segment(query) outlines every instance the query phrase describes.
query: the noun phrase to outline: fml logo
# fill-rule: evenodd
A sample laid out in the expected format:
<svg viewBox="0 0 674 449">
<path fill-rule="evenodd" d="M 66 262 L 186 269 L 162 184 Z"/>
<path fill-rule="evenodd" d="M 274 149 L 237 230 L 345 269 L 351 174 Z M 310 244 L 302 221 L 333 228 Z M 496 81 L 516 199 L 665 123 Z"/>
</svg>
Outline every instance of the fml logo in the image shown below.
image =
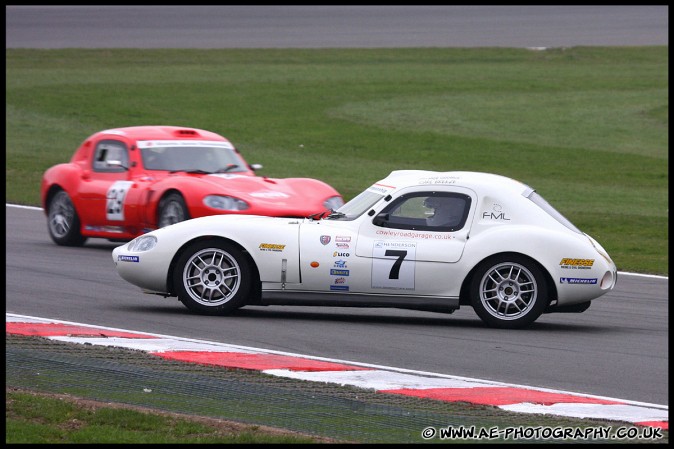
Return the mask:
<svg viewBox="0 0 674 449">
<path fill-rule="evenodd" d="M 486 211 L 482 213 L 482 218 L 492 220 L 499 220 L 510 221 L 510 218 L 507 218 L 505 212 L 503 212 L 501 205 L 495 203 L 492 208 L 492 211 Z"/>
</svg>

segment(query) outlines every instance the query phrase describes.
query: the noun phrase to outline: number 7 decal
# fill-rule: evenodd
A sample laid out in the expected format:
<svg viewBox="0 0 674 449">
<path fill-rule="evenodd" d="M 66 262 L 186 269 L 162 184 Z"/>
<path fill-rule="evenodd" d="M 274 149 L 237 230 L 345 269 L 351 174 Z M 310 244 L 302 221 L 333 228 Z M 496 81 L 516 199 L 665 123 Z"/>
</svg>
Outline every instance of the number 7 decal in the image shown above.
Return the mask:
<svg viewBox="0 0 674 449">
<path fill-rule="evenodd" d="M 416 243 L 412 242 L 399 242 L 378 241 L 374 242 L 372 256 L 372 288 L 398 289 L 411 290 L 415 290 L 415 275 Z"/>
<path fill-rule="evenodd" d="M 407 254 L 407 250 L 385 250 L 385 256 L 394 256 L 399 258 L 394 262 L 389 275 L 389 279 L 399 279 L 400 268 L 404 259 Z"/>
</svg>

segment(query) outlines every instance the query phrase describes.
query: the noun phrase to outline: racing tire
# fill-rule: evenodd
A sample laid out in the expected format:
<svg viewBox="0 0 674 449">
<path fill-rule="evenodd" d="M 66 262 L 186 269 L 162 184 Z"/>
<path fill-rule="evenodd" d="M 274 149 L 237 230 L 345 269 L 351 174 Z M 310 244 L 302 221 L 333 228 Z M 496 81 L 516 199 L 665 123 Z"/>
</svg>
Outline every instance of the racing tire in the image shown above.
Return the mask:
<svg viewBox="0 0 674 449">
<path fill-rule="evenodd" d="M 191 219 L 187 206 L 183 197 L 178 193 L 170 193 L 161 200 L 158 207 L 158 211 L 157 226 L 160 228 L 183 221 Z"/>
<path fill-rule="evenodd" d="M 190 310 L 197 313 L 208 315 L 225 315 L 243 306 L 251 291 L 254 281 L 253 271 L 250 267 L 248 260 L 241 251 L 232 245 L 221 241 L 204 241 L 191 244 L 179 257 L 173 273 L 173 283 L 179 300 Z"/>
<path fill-rule="evenodd" d="M 47 221 L 49 234 L 51 238 L 57 245 L 66 246 L 81 246 L 86 242 L 87 238 L 82 235 L 80 230 L 81 224 L 79 217 L 72 201 L 67 192 L 60 190 L 51 197 L 47 206 Z"/>
<path fill-rule="evenodd" d="M 545 276 L 539 267 L 525 256 L 513 255 L 499 255 L 488 259 L 479 264 L 472 279 L 470 290 L 471 304 L 477 314 L 488 326 L 497 328 L 514 329 L 526 327 L 535 321 L 544 311 L 548 303 L 548 288 Z"/>
</svg>

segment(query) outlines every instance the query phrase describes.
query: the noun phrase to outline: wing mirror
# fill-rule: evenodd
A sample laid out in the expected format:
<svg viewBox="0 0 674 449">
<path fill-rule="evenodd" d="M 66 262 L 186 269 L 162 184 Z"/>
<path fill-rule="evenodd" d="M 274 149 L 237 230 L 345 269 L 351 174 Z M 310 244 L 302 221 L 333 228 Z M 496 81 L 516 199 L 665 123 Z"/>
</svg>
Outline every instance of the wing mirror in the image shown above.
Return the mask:
<svg viewBox="0 0 674 449">
<path fill-rule="evenodd" d="M 373 220 L 373 224 L 376 226 L 387 227 L 387 224 L 389 220 L 389 214 L 387 213 L 379 213 Z"/>
<path fill-rule="evenodd" d="M 124 166 L 125 165 L 121 162 L 123 161 L 115 160 L 109 160 L 107 161 L 106 162 L 106 166 L 110 168 L 116 168 L 114 167 L 125 169 L 123 170 L 128 170 L 128 167 Z"/>
</svg>

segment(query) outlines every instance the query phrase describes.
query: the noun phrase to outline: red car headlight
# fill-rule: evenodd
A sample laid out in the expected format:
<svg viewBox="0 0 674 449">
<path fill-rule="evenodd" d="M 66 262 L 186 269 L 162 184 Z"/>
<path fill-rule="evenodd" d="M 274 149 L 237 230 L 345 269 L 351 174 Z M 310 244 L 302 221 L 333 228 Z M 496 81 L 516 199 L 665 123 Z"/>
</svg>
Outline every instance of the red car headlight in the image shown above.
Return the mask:
<svg viewBox="0 0 674 449">
<path fill-rule="evenodd" d="M 210 195 L 205 197 L 203 201 L 206 206 L 216 209 L 220 210 L 233 211 L 240 211 L 248 209 L 250 207 L 248 203 L 240 199 L 229 196 L 215 195 Z"/>
</svg>

